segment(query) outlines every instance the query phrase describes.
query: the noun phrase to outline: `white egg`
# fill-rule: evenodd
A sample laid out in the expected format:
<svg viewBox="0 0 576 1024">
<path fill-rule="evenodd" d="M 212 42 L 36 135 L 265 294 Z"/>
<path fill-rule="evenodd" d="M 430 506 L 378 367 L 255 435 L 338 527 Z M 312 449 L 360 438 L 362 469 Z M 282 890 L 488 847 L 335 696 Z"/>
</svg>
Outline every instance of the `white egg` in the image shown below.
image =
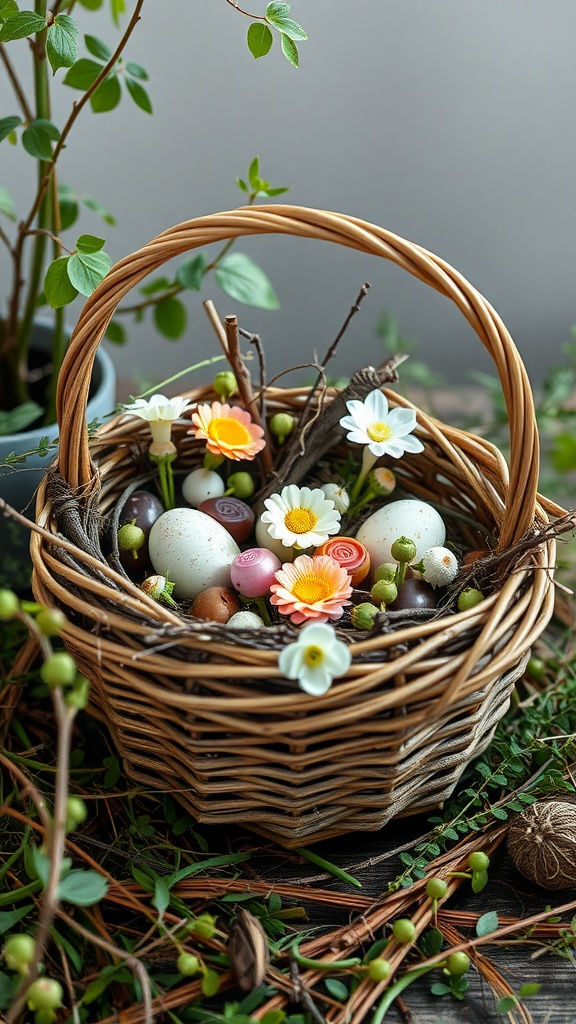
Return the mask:
<svg viewBox="0 0 576 1024">
<path fill-rule="evenodd" d="M 214 586 L 231 587 L 230 567 L 235 557 L 240 553 L 240 549 L 226 529 L 210 516 L 197 510 L 188 508 L 175 508 L 164 513 L 156 520 L 149 534 L 149 553 L 155 571 L 167 577 L 175 584 L 173 596 L 178 599 L 195 599 L 201 591 Z"/>
<path fill-rule="evenodd" d="M 414 562 L 419 561 L 429 548 L 443 545 L 446 537 L 445 525 L 440 515 L 431 505 L 416 499 L 407 499 L 390 502 L 372 514 L 362 525 L 355 536 L 369 550 L 372 567 L 376 569 L 381 563 L 393 561 L 390 548 L 396 539 L 403 537 L 412 539 L 416 546 L 416 555 Z"/>
<path fill-rule="evenodd" d="M 210 498 L 221 497 L 225 492 L 225 485 L 223 479 L 214 471 L 202 468 L 190 472 L 183 480 L 182 485 L 182 494 L 185 500 L 193 507 L 197 507 L 204 501 Z"/>
<path fill-rule="evenodd" d="M 264 623 L 261 617 L 255 613 L 248 610 L 241 610 L 233 614 L 226 624 L 228 628 L 249 629 L 258 629 L 264 627 Z"/>
<path fill-rule="evenodd" d="M 273 539 L 268 531 L 267 524 L 263 523 L 259 517 L 256 522 L 255 531 L 255 537 L 258 546 L 265 548 L 271 551 L 279 557 L 282 563 L 293 562 L 297 555 L 297 553 L 293 547 L 284 545 L 281 540 Z"/>
</svg>

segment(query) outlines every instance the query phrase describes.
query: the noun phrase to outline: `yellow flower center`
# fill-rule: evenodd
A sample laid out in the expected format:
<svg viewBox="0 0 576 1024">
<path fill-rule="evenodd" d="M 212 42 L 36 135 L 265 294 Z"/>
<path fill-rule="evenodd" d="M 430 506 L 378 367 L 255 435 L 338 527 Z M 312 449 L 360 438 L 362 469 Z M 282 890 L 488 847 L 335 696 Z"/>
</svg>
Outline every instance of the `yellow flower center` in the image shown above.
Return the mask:
<svg viewBox="0 0 576 1024">
<path fill-rule="evenodd" d="M 324 657 L 324 652 L 319 646 L 311 645 L 306 650 L 304 656 L 304 661 L 307 666 L 316 667 L 321 663 Z"/>
<path fill-rule="evenodd" d="M 250 434 L 244 425 L 238 421 L 232 418 L 223 417 L 212 419 L 208 426 L 208 436 L 216 442 L 220 442 L 231 447 L 243 447 L 251 442 Z"/>
<path fill-rule="evenodd" d="M 330 596 L 332 592 L 332 588 L 329 582 L 315 573 L 310 573 L 299 578 L 292 586 L 292 593 L 297 600 L 310 605 L 323 600 Z M 312 646 L 309 650 L 313 650 Z"/>
<path fill-rule="evenodd" d="M 392 435 L 392 430 L 386 423 L 380 422 L 374 422 L 369 425 L 367 429 L 367 433 L 371 440 L 378 442 L 387 441 Z"/>
<path fill-rule="evenodd" d="M 318 520 L 309 508 L 299 507 L 290 510 L 285 516 L 284 521 L 286 528 L 295 534 L 305 534 L 314 528 Z"/>
</svg>

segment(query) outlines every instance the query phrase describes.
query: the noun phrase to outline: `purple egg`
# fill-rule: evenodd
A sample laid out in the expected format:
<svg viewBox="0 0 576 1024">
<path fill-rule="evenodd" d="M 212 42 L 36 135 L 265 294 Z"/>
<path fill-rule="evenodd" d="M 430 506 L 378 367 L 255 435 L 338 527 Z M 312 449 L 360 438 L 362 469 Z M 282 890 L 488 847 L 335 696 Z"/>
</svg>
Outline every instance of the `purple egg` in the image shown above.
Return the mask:
<svg viewBox="0 0 576 1024">
<path fill-rule="evenodd" d="M 281 567 L 280 559 L 272 552 L 264 548 L 251 548 L 236 556 L 232 563 L 230 571 L 232 584 L 241 595 L 250 598 L 258 598 L 266 596 L 270 591 L 272 584 L 276 582 L 276 573 Z"/>
</svg>

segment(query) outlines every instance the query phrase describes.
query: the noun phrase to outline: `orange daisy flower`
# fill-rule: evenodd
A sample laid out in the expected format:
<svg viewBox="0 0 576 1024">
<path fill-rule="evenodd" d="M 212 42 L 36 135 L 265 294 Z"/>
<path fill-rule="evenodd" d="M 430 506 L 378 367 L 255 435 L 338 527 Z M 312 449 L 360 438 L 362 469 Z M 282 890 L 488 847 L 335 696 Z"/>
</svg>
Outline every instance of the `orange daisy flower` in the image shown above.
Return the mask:
<svg viewBox="0 0 576 1024">
<path fill-rule="evenodd" d="M 219 455 L 231 460 L 252 460 L 265 446 L 263 429 L 252 421 L 249 413 L 242 409 L 215 401 L 210 405 L 199 405 L 192 415 L 192 420 L 195 429 L 191 431 L 197 438 L 206 440 L 207 451 L 215 455 Z"/>
<path fill-rule="evenodd" d="M 340 618 L 352 592 L 352 588 L 349 575 L 334 559 L 325 555 L 315 556 L 301 555 L 291 563 L 284 563 L 274 576 L 278 582 L 272 585 L 270 601 L 281 614 L 289 616 L 292 622 L 297 625 L 309 620 L 321 623 Z"/>
</svg>

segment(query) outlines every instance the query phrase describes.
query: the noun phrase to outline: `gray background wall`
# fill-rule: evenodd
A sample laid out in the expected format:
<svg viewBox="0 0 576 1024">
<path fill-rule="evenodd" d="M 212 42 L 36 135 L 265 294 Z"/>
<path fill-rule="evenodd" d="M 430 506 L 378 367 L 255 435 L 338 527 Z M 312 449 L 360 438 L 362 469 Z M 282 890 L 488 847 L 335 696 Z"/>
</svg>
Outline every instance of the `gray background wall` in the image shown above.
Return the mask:
<svg viewBox="0 0 576 1024">
<path fill-rule="evenodd" d="M 244 43 L 248 22 L 223 0 L 149 0 L 126 55 L 149 69 L 154 117 L 142 113 L 126 98 L 113 114 L 82 116 L 61 165 L 61 180 L 96 197 L 117 215 L 117 229 L 105 228 L 110 255 L 117 260 L 168 226 L 194 216 L 239 205 L 241 197 L 234 184 L 257 152 L 265 175 L 275 184 L 292 185 L 287 201 L 349 212 L 378 223 L 435 251 L 469 278 L 497 308 L 516 340 L 535 384 L 560 355 L 576 317 L 574 215 L 576 61 L 576 4 L 569 0 L 355 0 L 293 0 L 292 15 L 306 27 L 310 40 L 300 45 L 301 67 L 297 72 L 281 56 L 277 42 L 268 57 L 255 62 Z M 280 313 L 258 312 L 234 304 L 210 281 L 202 295 L 213 297 L 221 313 L 237 311 L 245 328 L 261 332 L 272 372 L 309 357 L 314 346 L 322 353 L 336 333 L 363 280 L 374 287 L 333 368 L 344 374 L 381 354 L 373 329 L 384 307 L 396 315 L 402 330 L 420 341 L 420 355 L 455 382 L 465 382 L 470 368 L 490 369 L 479 342 L 451 304 L 399 270 L 346 251 L 316 243 L 271 238 L 242 242 L 241 247 L 265 267 L 283 303 Z M 112 350 L 120 375 L 158 381 L 216 348 L 198 299 L 192 299 L 187 337 L 176 344 L 161 340 L 147 321 L 131 329 L 128 346 Z M 17 198 L 23 196 L 22 158 L 2 147 L 2 176 Z M 82 30 L 115 42 L 107 12 L 90 13 L 74 9 Z M 60 88 L 54 118 L 63 117 L 76 93 Z M 101 224 L 89 214 L 80 227 L 99 233 Z M 265 3 L 253 0 L 251 7 L 259 14 Z"/>
</svg>

